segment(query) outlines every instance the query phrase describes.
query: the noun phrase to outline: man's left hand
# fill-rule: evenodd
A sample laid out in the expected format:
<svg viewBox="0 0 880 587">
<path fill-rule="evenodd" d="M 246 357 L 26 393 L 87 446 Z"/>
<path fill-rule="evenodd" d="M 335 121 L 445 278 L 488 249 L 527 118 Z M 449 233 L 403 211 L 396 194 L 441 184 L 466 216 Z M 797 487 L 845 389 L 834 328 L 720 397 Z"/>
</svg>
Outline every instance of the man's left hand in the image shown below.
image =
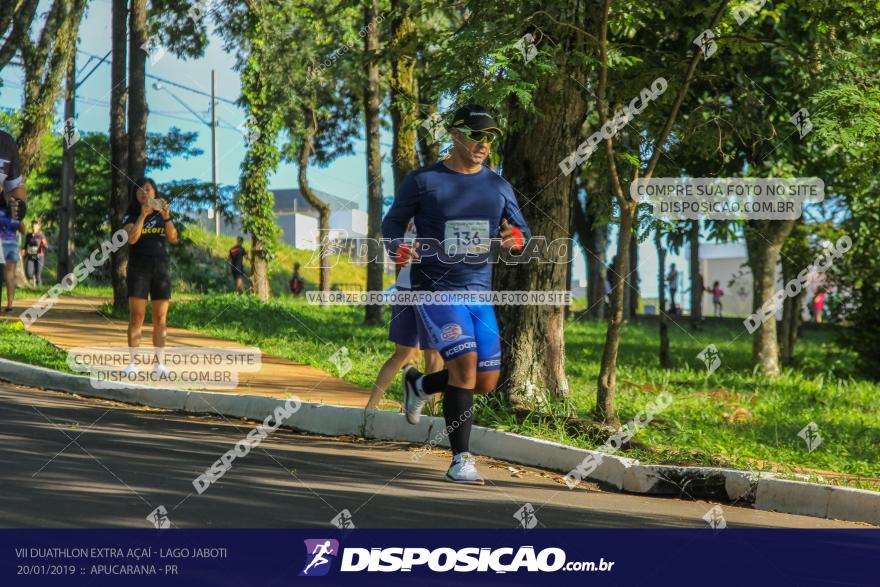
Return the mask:
<svg viewBox="0 0 880 587">
<path fill-rule="evenodd" d="M 501 238 L 501 246 L 507 249 L 518 250 L 522 248 L 524 239 L 522 231 L 518 228 L 509 224 L 508 220 L 506 218 L 501 221 L 501 230 L 499 234 Z"/>
</svg>

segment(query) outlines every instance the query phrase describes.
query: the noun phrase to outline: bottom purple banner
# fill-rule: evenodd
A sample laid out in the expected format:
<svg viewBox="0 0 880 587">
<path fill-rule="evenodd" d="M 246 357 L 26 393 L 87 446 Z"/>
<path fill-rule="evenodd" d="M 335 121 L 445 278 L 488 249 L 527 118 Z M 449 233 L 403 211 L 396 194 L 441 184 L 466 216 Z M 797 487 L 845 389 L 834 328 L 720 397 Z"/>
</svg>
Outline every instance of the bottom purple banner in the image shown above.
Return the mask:
<svg viewBox="0 0 880 587">
<path fill-rule="evenodd" d="M 701 529 L 581 529 L 577 530 L 401 529 L 249 529 L 195 530 L 0 529 L 1 585 L 141 585 L 184 586 L 381 585 L 427 584 L 432 585 L 536 585 L 552 581 L 554 585 L 759 584 L 798 585 L 878 585 L 876 570 L 880 555 L 880 530 L 788 530 L 727 528 L 723 530 Z"/>
</svg>

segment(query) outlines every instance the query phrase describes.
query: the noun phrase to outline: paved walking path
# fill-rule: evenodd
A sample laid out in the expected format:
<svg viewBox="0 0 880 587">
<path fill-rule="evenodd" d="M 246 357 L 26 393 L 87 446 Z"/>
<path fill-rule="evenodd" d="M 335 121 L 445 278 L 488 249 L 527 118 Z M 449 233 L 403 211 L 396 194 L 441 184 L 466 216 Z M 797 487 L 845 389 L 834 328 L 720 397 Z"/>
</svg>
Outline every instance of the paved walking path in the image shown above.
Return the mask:
<svg viewBox="0 0 880 587">
<path fill-rule="evenodd" d="M 229 393 L 243 393 L 279 397 L 286 397 L 293 394 L 305 401 L 357 407 L 364 407 L 369 396 L 369 391 L 335 377 L 319 369 L 284 359 L 263 354 L 259 372 L 239 374 L 239 386 Z M 98 297 L 76 296 L 62 296 L 50 310 L 32 324 L 28 330 L 65 350 L 78 347 L 127 347 L 126 322 L 109 318 L 98 311 L 107 300 Z M 238 343 L 168 326 L 167 347 L 245 348 Z M 152 349 L 151 338 L 152 326 L 145 322 L 141 348 Z M 19 310 L 11 315 L 3 315 L 5 319 L 18 320 Z M 15 305 L 22 310 L 32 304 L 30 300 Z M 397 404 L 387 400 L 389 406 Z"/>
</svg>

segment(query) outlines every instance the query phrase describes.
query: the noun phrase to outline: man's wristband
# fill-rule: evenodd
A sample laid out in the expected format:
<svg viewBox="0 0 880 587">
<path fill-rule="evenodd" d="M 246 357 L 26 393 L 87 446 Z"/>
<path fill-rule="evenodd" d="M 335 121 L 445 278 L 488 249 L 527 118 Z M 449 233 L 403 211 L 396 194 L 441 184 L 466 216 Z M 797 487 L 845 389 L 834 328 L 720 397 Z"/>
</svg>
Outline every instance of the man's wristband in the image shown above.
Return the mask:
<svg viewBox="0 0 880 587">
<path fill-rule="evenodd" d="M 170 217 L 166 219 L 164 219 L 165 224 L 166 223 L 171 222 L 172 220 L 172 218 Z"/>
</svg>

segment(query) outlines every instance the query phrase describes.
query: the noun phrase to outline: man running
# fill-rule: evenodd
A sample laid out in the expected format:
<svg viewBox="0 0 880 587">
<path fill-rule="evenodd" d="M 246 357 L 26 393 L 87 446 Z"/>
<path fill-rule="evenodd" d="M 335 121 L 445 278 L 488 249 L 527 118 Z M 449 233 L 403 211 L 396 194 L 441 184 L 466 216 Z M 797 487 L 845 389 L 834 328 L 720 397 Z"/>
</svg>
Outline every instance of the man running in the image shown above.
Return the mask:
<svg viewBox="0 0 880 587">
<path fill-rule="evenodd" d="M 489 291 L 491 287 L 490 243 L 494 240 L 507 249 L 520 249 L 529 233 L 510 184 L 484 165 L 493 144 L 502 134 L 492 116 L 482 106 L 468 105 L 456 111 L 449 126 L 454 148 L 448 160 L 414 171 L 404 180 L 383 222 L 383 235 L 390 253 L 395 259 L 410 258 L 415 259 L 410 276 L 413 291 Z M 413 366 L 404 371 L 404 410 L 409 423 L 417 424 L 424 404 L 432 394 L 443 393 L 443 410 L 453 457 L 445 478 L 452 482 L 479 484 L 483 482 L 468 451 L 474 393 L 487 394 L 497 385 L 500 368 L 500 340 L 494 309 L 491 305 L 462 303 L 458 305 L 420 305 L 418 309 L 427 344 L 439 352 L 447 366 L 444 370 L 424 376 Z M 409 218 L 414 218 L 418 238 L 415 247 L 401 246 Z"/>
</svg>

